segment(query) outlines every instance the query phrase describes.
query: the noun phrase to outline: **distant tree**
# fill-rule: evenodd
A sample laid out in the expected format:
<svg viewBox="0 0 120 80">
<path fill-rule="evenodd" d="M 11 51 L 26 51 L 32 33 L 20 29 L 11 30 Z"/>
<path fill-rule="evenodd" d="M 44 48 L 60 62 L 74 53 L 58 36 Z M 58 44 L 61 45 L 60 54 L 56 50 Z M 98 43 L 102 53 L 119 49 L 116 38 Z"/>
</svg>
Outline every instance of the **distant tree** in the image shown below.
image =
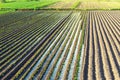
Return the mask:
<svg viewBox="0 0 120 80">
<path fill-rule="evenodd" d="M 5 3 L 7 1 L 5 0 L 0 0 L 1 3 Z"/>
</svg>

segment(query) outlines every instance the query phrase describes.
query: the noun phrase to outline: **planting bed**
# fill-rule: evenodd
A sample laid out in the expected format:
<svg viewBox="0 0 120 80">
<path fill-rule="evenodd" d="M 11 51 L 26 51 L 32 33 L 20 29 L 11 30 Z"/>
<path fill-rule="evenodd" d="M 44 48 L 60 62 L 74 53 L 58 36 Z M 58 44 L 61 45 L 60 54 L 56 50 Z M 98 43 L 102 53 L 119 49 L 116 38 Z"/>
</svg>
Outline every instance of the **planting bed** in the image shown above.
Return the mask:
<svg viewBox="0 0 120 80">
<path fill-rule="evenodd" d="M 78 54 L 80 58 L 80 53 L 81 49 L 80 45 L 82 45 L 83 39 L 82 41 L 83 36 L 82 35 L 85 31 L 83 22 L 85 21 L 86 17 L 86 12 L 81 12 L 61 11 L 56 12 L 54 11 L 46 11 L 48 12 L 40 11 L 35 11 L 37 12 L 31 11 L 27 11 L 23 12 L 19 11 L 21 12 L 17 12 L 7 14 L 0 16 L 2 18 L 0 18 L 3 23 L 1 22 L 1 31 L 0 36 L 1 34 L 0 40 L 2 44 L 1 43 L 0 63 L 0 79 L 4 80 L 5 79 L 41 79 L 53 79 L 51 78 L 57 79 L 61 79 L 61 77 L 64 79 L 69 79 L 68 75 L 72 75 L 71 78 L 77 77 L 77 74 L 73 74 L 76 72 L 77 64 L 79 61 L 77 58 Z M 11 20 L 7 22 L 5 22 L 5 21 L 7 18 Z M 65 68 L 64 72 L 62 70 Z M 65 62 L 65 65 L 62 63 Z M 70 65 L 71 66 L 73 67 L 71 69 Z M 75 64 L 74 65 L 74 66 L 71 65 Z"/>
<path fill-rule="evenodd" d="M 88 79 L 91 80 L 105 80 L 103 79 L 112 80 L 118 80 L 120 77 L 120 24 L 119 19 L 120 15 L 120 11 L 90 11 L 89 14 L 88 23 L 86 29 L 85 47 L 82 66 L 81 77 L 82 80 Z M 117 15 L 114 15 L 115 14 Z"/>
<path fill-rule="evenodd" d="M 68 1 L 60 1 L 53 4 L 46 6 L 48 7 L 43 7 L 43 9 L 73 9 L 77 7 L 79 5 L 80 1 L 75 0 L 72 0 Z"/>
<path fill-rule="evenodd" d="M 76 8 L 76 9 L 87 10 L 107 10 L 116 9 L 120 9 L 120 2 L 81 2 L 81 4 L 77 7 Z"/>
</svg>

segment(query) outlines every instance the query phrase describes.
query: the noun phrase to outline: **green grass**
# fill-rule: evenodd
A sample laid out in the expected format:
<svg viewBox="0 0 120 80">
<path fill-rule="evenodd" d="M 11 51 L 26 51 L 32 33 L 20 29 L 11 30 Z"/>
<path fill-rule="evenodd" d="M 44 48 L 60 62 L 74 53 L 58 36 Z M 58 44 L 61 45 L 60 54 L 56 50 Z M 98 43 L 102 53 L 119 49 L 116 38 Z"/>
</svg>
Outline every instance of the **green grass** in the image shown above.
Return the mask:
<svg viewBox="0 0 120 80">
<path fill-rule="evenodd" d="M 30 1 L 28 2 L 24 1 L 20 1 L 7 3 L 0 3 L 0 8 L 6 8 L 19 9 L 25 9 L 38 8 L 39 7 L 40 8 L 54 3 L 60 0 L 51 0 L 45 1 L 47 0 L 42 0 L 40 1 Z"/>
<path fill-rule="evenodd" d="M 0 11 L 0 15 L 3 14 L 10 12 L 8 11 Z"/>
<path fill-rule="evenodd" d="M 9 13 L 10 12 L 14 12 L 14 10 L 4 10 L 6 11 L 0 10 L 0 15 L 3 14 Z"/>
<path fill-rule="evenodd" d="M 76 1 L 74 5 L 72 5 L 72 9 L 74 9 L 80 5 L 80 1 Z"/>
</svg>

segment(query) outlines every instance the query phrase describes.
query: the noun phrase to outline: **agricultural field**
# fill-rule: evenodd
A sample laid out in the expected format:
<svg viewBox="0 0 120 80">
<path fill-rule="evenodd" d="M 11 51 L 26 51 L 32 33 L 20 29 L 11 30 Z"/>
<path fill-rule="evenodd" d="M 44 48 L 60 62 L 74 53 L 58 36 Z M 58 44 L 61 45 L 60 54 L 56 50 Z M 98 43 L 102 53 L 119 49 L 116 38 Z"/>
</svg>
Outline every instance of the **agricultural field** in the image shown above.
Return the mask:
<svg viewBox="0 0 120 80">
<path fill-rule="evenodd" d="M 1 45 L 0 43 L 1 48 L 0 57 L 0 79 L 3 80 L 28 80 L 26 79 L 32 80 L 30 79 L 37 80 L 35 79 L 42 80 L 78 80 L 83 80 L 88 79 L 92 80 L 107 79 L 114 79 L 118 80 L 120 72 L 119 71 L 120 64 L 119 60 L 120 54 L 120 22 L 119 24 L 120 16 L 120 11 L 56 11 L 54 10 L 50 11 L 46 11 L 42 10 L 44 11 L 19 11 L 7 14 L 1 15 L 0 18 L 0 39 Z M 8 20 L 7 22 L 4 20 Z"/>
<path fill-rule="evenodd" d="M 88 10 L 108 10 L 117 9 L 115 10 L 120 9 L 120 2 L 81 2 L 81 4 L 75 9 Z"/>
<path fill-rule="evenodd" d="M 120 8 L 120 1 L 118 0 L 113 0 L 115 1 L 111 0 L 42 0 L 34 1 L 36 0 L 31 1 L 23 0 L 18 0 L 14 1 L 16 0 L 11 1 L 11 2 L 6 0 L 6 2 L 4 3 L 0 3 L 0 11 L 2 10 L 6 10 L 6 9 L 10 10 L 13 9 L 11 10 L 15 9 L 13 10 L 20 9 L 35 9 L 33 10 L 40 9 L 50 9 L 48 10 L 55 9 L 75 9 L 79 10 L 77 9 L 83 10 L 87 10 L 85 9 L 91 10 L 95 9 L 108 10 L 114 9 L 119 10 Z"/>
<path fill-rule="evenodd" d="M 82 65 L 81 78 L 83 80 L 89 79 L 92 80 L 111 80 L 119 80 L 120 78 L 120 21 L 120 11 L 90 11 L 88 12 L 89 16 L 89 19 L 87 24 L 84 47 L 84 56 Z"/>
<path fill-rule="evenodd" d="M 119 80 L 120 78 L 120 0 L 0 0 L 0 80 Z"/>
<path fill-rule="evenodd" d="M 57 2 L 53 4 L 49 5 L 45 7 L 42 8 L 45 9 L 68 9 L 83 10 L 98 10 L 96 9 L 101 10 L 110 10 L 114 9 L 119 10 L 120 8 L 120 1 L 114 0 L 115 1 L 109 0 L 110 1 L 106 0 L 69 0 L 65 1 L 64 0 Z"/>
<path fill-rule="evenodd" d="M 0 16 L 3 22 L 0 23 L 1 25 L 1 31 L 0 35 L 1 47 L 0 60 L 1 58 L 0 65 L 0 79 L 4 80 L 9 79 L 44 79 L 52 79 L 50 80 L 57 79 L 64 79 L 79 78 L 80 68 L 80 64 L 76 64 L 81 62 L 80 61 L 80 55 L 83 51 L 82 49 L 84 48 L 83 41 L 85 29 L 85 24 L 87 12 L 79 12 L 63 11 L 57 12 L 53 11 L 43 12 L 45 11 L 31 12 L 27 11 L 25 12 L 17 12 L 1 16 Z M 3 20 L 5 19 L 8 18 L 8 23 Z M 30 15 L 25 15 L 28 14 Z"/>
<path fill-rule="evenodd" d="M 78 0 L 71 0 L 67 1 L 61 1 L 57 2 L 54 4 L 48 5 L 47 7 L 43 7 L 43 9 L 75 9 L 80 3 L 80 1 Z"/>
</svg>

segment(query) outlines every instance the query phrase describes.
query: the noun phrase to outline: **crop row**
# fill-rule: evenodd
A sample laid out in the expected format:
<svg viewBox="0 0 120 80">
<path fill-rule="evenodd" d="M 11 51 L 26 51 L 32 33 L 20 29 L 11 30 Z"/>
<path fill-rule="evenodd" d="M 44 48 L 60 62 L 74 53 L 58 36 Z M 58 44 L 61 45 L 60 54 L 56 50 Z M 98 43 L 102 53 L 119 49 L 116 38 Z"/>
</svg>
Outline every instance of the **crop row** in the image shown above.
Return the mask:
<svg viewBox="0 0 120 80">
<path fill-rule="evenodd" d="M 8 26 L 12 27 L 13 26 L 20 26 L 24 27 L 20 30 L 15 32 L 14 27 L 13 30 L 9 33 L 3 34 L 4 36 L 0 38 L 2 43 L 1 45 L 2 47 L 0 55 L 0 60 L 1 58 L 0 65 L 0 79 L 4 80 L 5 79 L 11 79 L 15 80 L 20 79 L 47 79 L 70 79 L 70 78 L 74 79 L 76 76 L 77 80 L 79 75 L 78 70 L 80 69 L 80 65 L 81 64 L 77 65 L 77 61 L 79 64 L 80 60 L 80 55 L 82 48 L 82 44 L 83 46 L 85 27 L 86 13 L 80 12 L 68 12 L 65 11 L 61 12 L 49 12 L 37 13 L 37 15 L 31 16 L 31 18 L 25 22 L 29 24 L 26 24 L 21 20 L 12 24 L 8 24 Z"/>
<path fill-rule="evenodd" d="M 91 79 L 89 80 L 98 79 L 96 80 L 103 79 L 115 79 L 115 80 L 119 79 L 119 63 L 120 65 L 119 58 L 120 53 L 119 40 L 119 23 L 117 18 L 112 12 L 106 11 L 90 11 L 89 14 L 88 25 L 87 23 L 86 33 L 85 46 L 83 62 L 82 67 L 81 75 L 81 79 Z M 119 12 L 118 10 L 117 13 Z M 115 12 L 114 13 L 115 15 Z"/>
<path fill-rule="evenodd" d="M 53 4 L 46 6 L 48 7 L 44 7 L 41 9 L 67 9 L 65 10 L 70 9 L 76 9 L 80 10 L 78 9 L 83 10 L 107 10 L 116 9 L 120 9 L 120 3 L 118 2 L 113 2 L 105 1 L 107 2 L 101 1 L 96 2 L 90 1 L 92 2 L 86 1 L 82 0 L 84 1 L 78 0 L 70 0 L 68 1 L 59 1 Z"/>
<path fill-rule="evenodd" d="M 109 9 L 107 10 L 112 9 L 119 9 L 120 7 L 119 2 L 81 2 L 81 4 L 75 9 L 86 9 L 84 10 L 89 9 L 104 9 L 102 10 L 107 9 Z"/>
<path fill-rule="evenodd" d="M 54 31 L 54 27 L 57 25 L 59 24 L 57 23 L 63 23 L 60 21 L 63 21 L 68 14 L 65 13 L 67 12 L 62 12 L 64 13 L 60 13 L 62 14 L 58 16 L 58 14 L 61 14 L 59 13 L 52 13 L 52 15 L 50 16 L 51 13 L 45 13 L 44 12 L 44 17 L 42 19 L 46 20 L 44 21 L 40 19 L 39 18 L 41 18 L 41 16 L 39 17 L 38 15 L 38 18 L 34 23 L 34 24 L 29 25 L 29 28 L 25 29 L 24 32 L 26 33 L 19 33 L 22 35 L 20 35 L 16 38 L 14 38 L 14 35 L 16 36 L 16 33 L 15 35 L 14 33 L 13 38 L 9 37 L 9 35 L 7 35 L 11 40 L 9 41 L 8 39 L 6 43 L 3 42 L 1 57 L 0 58 L 3 60 L 0 63 L 1 67 L 0 68 L 1 72 L 0 70 L 1 79 L 2 77 L 5 78 L 10 78 L 6 76 L 9 75 L 13 70 L 13 73 L 15 73 L 14 70 L 15 69 L 18 67 L 15 67 L 21 63 L 22 64 L 26 63 L 25 62 L 24 60 L 29 58 L 28 56 L 32 54 L 31 51 L 36 52 L 36 49 L 35 51 L 33 50 L 39 43 L 39 46 L 41 42 L 41 45 L 44 40 L 46 36 L 46 39 L 48 35 L 48 37 L 51 36 L 47 34 L 52 34 L 51 31 Z M 46 19 L 45 14 L 47 14 L 48 15 Z M 19 66 L 18 68 L 20 67 L 21 67 L 23 66 Z M 40 46 L 36 47 L 39 48 L 39 47 Z M 33 23 L 32 20 L 31 22 Z M 17 25 L 19 25 L 18 23 Z M 10 77 L 12 77 L 11 75 Z M 53 21 L 54 20 L 56 21 Z M 4 42 L 4 39 L 3 40 Z M 5 46 L 6 45 L 8 46 Z"/>
<path fill-rule="evenodd" d="M 73 9 L 77 7 L 79 5 L 80 1 L 76 0 L 71 0 L 69 1 L 60 1 L 55 3 L 51 5 L 47 5 L 49 6 L 42 8 L 45 9 Z"/>
</svg>

